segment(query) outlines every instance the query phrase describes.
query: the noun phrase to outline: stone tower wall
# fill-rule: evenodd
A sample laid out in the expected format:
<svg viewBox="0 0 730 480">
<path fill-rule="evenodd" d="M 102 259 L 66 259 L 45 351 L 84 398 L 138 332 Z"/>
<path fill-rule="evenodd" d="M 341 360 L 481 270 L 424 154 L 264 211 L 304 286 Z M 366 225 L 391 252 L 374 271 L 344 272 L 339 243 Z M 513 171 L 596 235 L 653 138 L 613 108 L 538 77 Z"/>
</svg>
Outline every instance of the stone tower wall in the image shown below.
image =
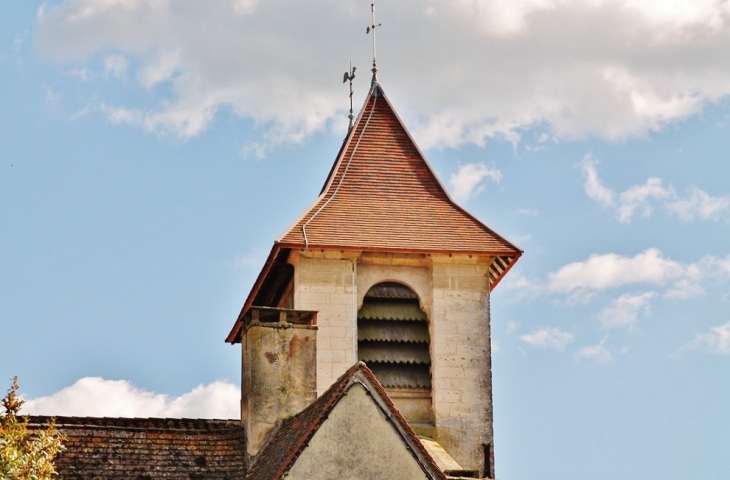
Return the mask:
<svg viewBox="0 0 730 480">
<path fill-rule="evenodd" d="M 490 451 L 493 438 L 492 389 L 488 269 L 492 258 L 463 255 L 433 255 L 432 367 L 433 403 L 438 441 L 465 469 L 481 471 L 484 466 L 484 451 Z"/>
<path fill-rule="evenodd" d="M 492 395 L 488 268 L 492 258 L 464 255 L 427 255 L 317 250 L 293 252 L 289 261 L 295 267 L 294 288 L 294 309 L 318 311 L 317 389 L 319 396 L 342 374 L 357 361 L 357 312 L 368 289 L 377 283 L 391 281 L 403 283 L 417 293 L 422 307 L 428 316 L 431 341 L 432 396 L 436 439 L 465 469 L 481 471 L 484 465 L 484 446 L 492 444 Z"/>
<path fill-rule="evenodd" d="M 295 267 L 294 286 L 294 309 L 317 311 L 318 334 L 317 345 L 317 390 L 319 396 L 357 361 L 356 283 L 357 254 L 349 256 L 338 251 L 318 251 L 293 252 L 289 261 Z"/>
</svg>

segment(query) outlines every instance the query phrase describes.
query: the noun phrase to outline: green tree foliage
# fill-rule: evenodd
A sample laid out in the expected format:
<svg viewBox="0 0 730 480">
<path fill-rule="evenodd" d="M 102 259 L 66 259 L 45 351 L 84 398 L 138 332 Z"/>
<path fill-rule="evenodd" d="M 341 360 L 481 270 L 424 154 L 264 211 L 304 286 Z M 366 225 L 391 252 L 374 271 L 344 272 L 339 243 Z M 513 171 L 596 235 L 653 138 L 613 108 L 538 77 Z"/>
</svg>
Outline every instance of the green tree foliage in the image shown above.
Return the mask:
<svg viewBox="0 0 730 480">
<path fill-rule="evenodd" d="M 1 401 L 4 412 L 0 417 L 0 480 L 44 480 L 54 478 L 56 474 L 53 462 L 56 455 L 64 448 L 62 443 L 65 437 L 57 432 L 54 419 L 50 421 L 46 428 L 28 429 L 28 417 L 19 417 L 18 413 L 25 402 L 17 396 L 18 385 L 16 376 L 7 394 Z"/>
</svg>

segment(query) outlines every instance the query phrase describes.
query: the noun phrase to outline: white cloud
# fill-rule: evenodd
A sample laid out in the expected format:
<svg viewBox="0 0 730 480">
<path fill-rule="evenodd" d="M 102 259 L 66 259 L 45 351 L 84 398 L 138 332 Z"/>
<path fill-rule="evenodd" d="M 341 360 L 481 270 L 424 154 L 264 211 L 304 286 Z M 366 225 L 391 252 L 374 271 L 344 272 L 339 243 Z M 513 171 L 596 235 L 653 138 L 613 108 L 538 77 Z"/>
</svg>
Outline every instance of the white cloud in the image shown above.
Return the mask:
<svg viewBox="0 0 730 480">
<path fill-rule="evenodd" d="M 603 325 L 607 327 L 626 326 L 630 326 L 637 322 L 640 313 L 647 315 L 650 313 L 650 300 L 656 296 L 656 292 L 647 292 L 640 294 L 623 294 L 612 303 L 612 305 L 603 309 L 599 316 Z"/>
<path fill-rule="evenodd" d="M 541 133 L 538 139 L 538 143 L 545 143 L 551 140 L 551 138 L 549 134 L 547 133 Z M 554 138 L 553 141 L 555 141 Z"/>
<path fill-rule="evenodd" d="M 609 363 L 613 361 L 614 357 L 610 350 L 605 345 L 608 337 L 604 337 L 598 344 L 584 347 L 578 350 L 573 356 L 577 359 L 585 359 L 592 360 L 598 363 L 603 364 Z"/>
<path fill-rule="evenodd" d="M 205 129 L 216 113 L 216 102 L 212 100 L 205 105 L 201 104 L 193 106 L 179 105 L 163 111 L 150 113 L 137 109 L 130 109 L 122 107 L 116 107 L 105 104 L 100 105 L 100 110 L 106 114 L 112 123 L 142 127 L 146 131 L 164 134 L 175 134 L 187 138 L 197 135 Z"/>
<path fill-rule="evenodd" d="M 487 178 L 498 184 L 502 177 L 501 172 L 493 165 L 489 167 L 483 163 L 470 163 L 462 165 L 458 168 L 457 172 L 451 175 L 449 182 L 452 187 L 455 199 L 460 200 L 465 200 L 483 191 L 485 187 L 483 181 Z"/>
<path fill-rule="evenodd" d="M 717 326 L 711 328 L 709 333 L 697 334 L 693 342 L 690 343 L 689 348 L 697 348 L 706 349 L 713 353 L 724 355 L 730 355 L 730 322 Z"/>
<path fill-rule="evenodd" d="M 604 290 L 634 284 L 649 284 L 662 285 L 672 280 L 679 279 L 686 275 L 688 270 L 687 266 L 680 263 L 664 257 L 658 249 L 652 248 L 631 257 L 626 257 L 615 253 L 603 254 L 594 254 L 584 261 L 571 263 L 548 275 L 547 290 L 553 292 L 566 294 L 575 292 Z"/>
<path fill-rule="evenodd" d="M 674 200 L 666 205 L 670 212 L 676 215 L 682 220 L 691 221 L 697 218 L 705 220 L 718 220 L 721 214 L 730 210 L 730 197 L 714 197 L 697 188 L 691 188 L 687 197 Z"/>
<path fill-rule="evenodd" d="M 175 81 L 177 76 L 181 74 L 185 69 L 185 64 L 183 60 L 182 52 L 180 49 L 156 54 L 139 72 L 138 79 L 143 88 L 149 89 L 163 82 L 171 81 Z"/>
<path fill-rule="evenodd" d="M 199 385 L 189 392 L 177 397 L 173 397 L 143 390 L 124 380 L 108 380 L 98 377 L 86 377 L 52 395 L 27 400 L 21 413 L 28 414 L 77 416 L 142 417 L 203 418 L 238 418 L 240 414 L 239 410 L 240 390 L 236 385 L 222 381 L 217 381 L 207 385 Z"/>
<path fill-rule="evenodd" d="M 677 194 L 673 186 L 665 187 L 661 178 L 651 177 L 642 185 L 634 185 L 617 195 L 612 189 L 604 185 L 600 179 L 596 168 L 598 161 L 590 155 L 586 155 L 580 164 L 585 178 L 584 187 L 587 196 L 604 207 L 615 210 L 617 217 L 621 223 L 630 223 L 636 213 L 648 218 L 653 212 L 655 207 L 661 207 L 685 221 L 691 221 L 697 218 L 704 220 L 719 220 L 722 214 L 730 210 L 730 197 L 714 197 L 695 187 L 689 189 L 687 194 L 684 198 Z"/>
<path fill-rule="evenodd" d="M 519 337 L 524 342 L 534 347 L 553 350 L 562 351 L 564 350 L 568 343 L 572 342 L 574 338 L 574 334 L 563 331 L 557 327 L 545 327 Z"/>
<path fill-rule="evenodd" d="M 116 78 L 121 78 L 125 76 L 129 66 L 127 59 L 120 55 L 108 55 L 104 61 L 104 69 L 105 73 L 112 76 Z"/>
<path fill-rule="evenodd" d="M 649 217 L 652 213 L 652 202 L 666 200 L 676 197 L 673 187 L 665 188 L 662 184 L 662 179 L 655 177 L 647 179 L 646 184 L 633 186 L 629 188 L 620 194 L 620 202 L 618 208 L 619 221 L 623 223 L 629 223 L 637 209 L 643 217 Z"/>
<path fill-rule="evenodd" d="M 582 168 L 586 178 L 584 186 L 587 195 L 593 200 L 606 207 L 613 207 L 615 202 L 614 200 L 615 194 L 613 191 L 605 186 L 598 177 L 598 174 L 596 168 L 598 161 L 590 155 L 586 155 L 581 163 Z"/>
<path fill-rule="evenodd" d="M 549 274 L 547 283 L 538 288 L 545 293 L 568 294 L 572 300 L 589 298 L 594 292 L 636 285 L 645 285 L 666 286 L 663 296 L 670 298 L 687 298 L 703 294 L 705 285 L 709 282 L 725 281 L 730 275 L 730 255 L 724 257 L 706 256 L 693 263 L 683 263 L 667 258 L 657 248 L 650 248 L 632 257 L 612 253 L 606 254 L 594 254 L 584 261 L 570 263 Z"/>
<path fill-rule="evenodd" d="M 101 78 L 107 78 L 111 77 L 121 79 L 125 77 L 129 67 L 129 63 L 127 59 L 120 55 L 113 54 L 107 56 L 103 62 L 103 72 L 95 72 L 91 67 L 78 67 L 74 68 L 69 71 L 70 75 L 77 78 L 83 82 L 91 82 Z"/>
<path fill-rule="evenodd" d="M 730 39 L 730 4 L 711 0 L 636 1 L 632 0 L 491 0 L 429 1 L 406 0 L 378 7 L 384 24 L 379 51 L 380 77 L 423 148 L 482 143 L 497 136 L 515 144 L 526 127 L 547 126 L 549 138 L 578 138 L 589 134 L 614 139 L 646 134 L 701 111 L 704 106 L 730 93 L 730 61 L 724 47 Z M 349 59 L 365 73 L 370 62 L 369 42 L 361 28 L 369 19 L 368 5 L 348 0 L 289 1 L 221 0 L 201 3 L 190 0 L 66 0 L 38 8 L 37 46 L 48 59 L 85 66 L 110 53 L 132 60 L 139 87 L 163 86 L 165 93 L 155 108 L 120 103 L 114 108 L 138 112 L 143 120 L 134 124 L 148 130 L 188 137 L 200 134 L 223 107 L 262 126 L 266 144 L 296 140 L 331 127 L 345 133 L 347 92 L 336 88 Z M 356 80 L 356 91 L 361 99 L 368 82 L 365 74 Z"/>
</svg>

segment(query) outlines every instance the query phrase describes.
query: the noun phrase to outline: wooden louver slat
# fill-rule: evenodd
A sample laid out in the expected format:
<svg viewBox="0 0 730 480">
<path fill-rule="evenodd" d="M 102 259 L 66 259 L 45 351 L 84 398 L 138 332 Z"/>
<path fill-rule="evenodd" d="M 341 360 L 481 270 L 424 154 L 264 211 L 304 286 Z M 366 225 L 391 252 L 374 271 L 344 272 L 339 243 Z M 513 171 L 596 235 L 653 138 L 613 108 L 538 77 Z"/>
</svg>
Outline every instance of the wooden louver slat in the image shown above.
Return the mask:
<svg viewBox="0 0 730 480">
<path fill-rule="evenodd" d="M 384 386 L 395 388 L 430 388 L 430 360 L 428 322 L 426 314 L 421 310 L 417 295 L 405 286 L 391 283 L 377 284 L 369 290 L 358 313 L 358 358 L 367 363 L 375 375 Z"/>
<path fill-rule="evenodd" d="M 387 328 L 383 328 L 382 322 L 375 320 L 363 320 L 358 321 L 358 341 L 365 341 L 404 342 L 410 343 L 429 344 L 429 339 L 428 326 L 426 322 L 406 321 L 388 321 Z"/>
</svg>

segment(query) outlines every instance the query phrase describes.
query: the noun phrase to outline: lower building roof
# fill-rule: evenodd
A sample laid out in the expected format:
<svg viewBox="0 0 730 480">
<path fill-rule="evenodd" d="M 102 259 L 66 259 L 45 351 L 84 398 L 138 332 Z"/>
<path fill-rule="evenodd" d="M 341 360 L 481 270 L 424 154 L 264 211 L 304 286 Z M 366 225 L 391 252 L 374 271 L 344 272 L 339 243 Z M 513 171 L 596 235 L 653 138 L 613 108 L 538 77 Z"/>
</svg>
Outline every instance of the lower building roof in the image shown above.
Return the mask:
<svg viewBox="0 0 730 480">
<path fill-rule="evenodd" d="M 104 418 L 82 417 L 55 417 L 57 430 L 66 436 L 65 449 L 56 459 L 55 464 L 59 477 L 68 480 L 100 480 L 124 478 L 133 478 L 139 480 L 163 478 L 208 479 L 239 479 L 244 477 L 246 470 L 244 430 L 239 420 L 180 419 L 160 418 Z M 29 416 L 29 429 L 43 428 L 51 418 L 47 416 Z"/>
</svg>

